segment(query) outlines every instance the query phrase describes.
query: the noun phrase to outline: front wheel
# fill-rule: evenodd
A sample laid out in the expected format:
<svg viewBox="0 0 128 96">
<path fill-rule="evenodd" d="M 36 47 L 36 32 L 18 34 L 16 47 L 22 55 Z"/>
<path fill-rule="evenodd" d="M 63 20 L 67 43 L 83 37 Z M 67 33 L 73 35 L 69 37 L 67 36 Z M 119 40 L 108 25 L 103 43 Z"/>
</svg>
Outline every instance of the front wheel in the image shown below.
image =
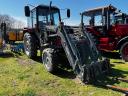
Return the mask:
<svg viewBox="0 0 128 96">
<path fill-rule="evenodd" d="M 45 66 L 46 70 L 51 73 L 53 73 L 55 71 L 56 67 L 56 59 L 57 59 L 55 55 L 54 54 L 54 49 L 50 48 L 46 48 L 48 49 L 43 50 L 42 58 L 42 62 Z"/>
<path fill-rule="evenodd" d="M 122 59 L 126 61 L 127 63 L 128 61 L 128 42 L 125 42 L 122 46 L 120 50 L 120 52 Z"/>
</svg>

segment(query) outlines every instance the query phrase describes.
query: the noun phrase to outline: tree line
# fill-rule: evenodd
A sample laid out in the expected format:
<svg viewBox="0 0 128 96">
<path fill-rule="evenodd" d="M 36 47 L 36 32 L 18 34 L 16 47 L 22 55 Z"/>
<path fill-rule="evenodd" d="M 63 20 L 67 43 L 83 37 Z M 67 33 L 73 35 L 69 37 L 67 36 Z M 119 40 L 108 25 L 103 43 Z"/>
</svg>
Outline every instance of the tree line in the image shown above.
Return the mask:
<svg viewBox="0 0 128 96">
<path fill-rule="evenodd" d="M 22 29 L 24 26 L 25 25 L 24 22 L 21 21 L 16 19 L 15 18 L 10 16 L 11 15 L 4 14 L 0 14 L 0 26 L 2 23 L 6 23 L 6 26 L 7 30 L 14 29 Z"/>
</svg>

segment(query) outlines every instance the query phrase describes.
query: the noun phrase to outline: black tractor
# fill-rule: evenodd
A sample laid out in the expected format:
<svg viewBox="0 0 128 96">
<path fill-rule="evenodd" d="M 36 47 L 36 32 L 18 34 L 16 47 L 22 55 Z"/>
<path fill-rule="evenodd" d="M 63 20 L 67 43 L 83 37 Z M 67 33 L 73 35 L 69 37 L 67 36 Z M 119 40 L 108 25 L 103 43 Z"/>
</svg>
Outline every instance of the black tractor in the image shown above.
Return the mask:
<svg viewBox="0 0 128 96">
<path fill-rule="evenodd" d="M 25 14 L 27 18 L 28 16 L 28 28 L 24 28 L 24 46 L 25 52 L 27 56 L 33 59 L 36 58 L 37 54 L 37 50 L 40 50 L 40 52 L 42 56 L 42 62 L 47 70 L 52 73 L 56 71 L 58 66 L 67 64 L 68 63 L 72 68 L 79 78 L 84 82 L 90 82 L 94 80 L 98 75 L 100 75 L 105 72 L 108 72 L 110 68 L 109 64 L 109 60 L 101 57 L 98 52 L 95 45 L 92 40 L 90 35 L 87 34 L 81 27 L 75 26 L 67 26 L 62 22 L 60 13 L 60 9 L 55 6 L 51 6 L 50 2 L 50 6 L 44 5 L 39 5 L 33 9 L 31 11 L 29 7 L 30 6 L 25 6 Z M 67 16 L 69 19 L 70 15 L 70 11 L 71 10 L 67 9 Z"/>
</svg>

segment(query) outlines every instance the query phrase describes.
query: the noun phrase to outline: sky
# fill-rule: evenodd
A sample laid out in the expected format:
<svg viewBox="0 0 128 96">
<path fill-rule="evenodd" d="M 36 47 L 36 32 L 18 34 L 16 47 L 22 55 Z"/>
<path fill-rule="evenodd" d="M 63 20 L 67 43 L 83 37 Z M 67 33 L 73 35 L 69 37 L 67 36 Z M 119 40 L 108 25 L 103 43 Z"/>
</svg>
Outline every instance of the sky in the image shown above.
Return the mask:
<svg viewBox="0 0 128 96">
<path fill-rule="evenodd" d="M 34 6 L 37 6 L 39 4 L 44 4 L 48 5 L 50 1 L 52 1 L 52 5 L 59 7 L 61 9 L 69 8 L 71 11 L 71 15 L 70 19 L 65 19 L 64 22 L 69 25 L 76 25 L 80 24 L 80 13 L 88 9 L 97 7 L 104 6 L 111 4 L 124 12 L 128 13 L 128 0 L 1 0 L 0 5 L 0 14 L 7 14 L 15 18 L 16 19 L 20 20 L 24 22 L 26 22 L 27 21 L 25 16 L 24 15 L 24 6 L 28 4 L 30 4 Z M 64 13 L 63 11 L 61 15 L 63 19 L 67 15 L 63 15 L 66 14 L 66 10 Z"/>
</svg>

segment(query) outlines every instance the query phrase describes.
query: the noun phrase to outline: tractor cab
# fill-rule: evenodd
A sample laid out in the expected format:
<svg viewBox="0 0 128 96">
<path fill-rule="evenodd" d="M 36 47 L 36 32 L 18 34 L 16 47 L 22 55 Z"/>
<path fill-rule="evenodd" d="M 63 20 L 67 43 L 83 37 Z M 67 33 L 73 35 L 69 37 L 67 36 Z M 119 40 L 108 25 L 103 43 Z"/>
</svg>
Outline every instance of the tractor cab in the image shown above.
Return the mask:
<svg viewBox="0 0 128 96">
<path fill-rule="evenodd" d="M 86 30 L 92 31 L 96 31 L 94 32 L 96 35 L 103 34 L 101 35 L 105 35 L 107 34 L 106 30 L 107 32 L 110 28 L 110 26 L 113 22 L 112 23 L 113 14 L 115 13 L 116 9 L 115 7 L 110 5 L 110 6 L 101 7 L 88 10 L 82 13 L 82 21 L 86 27 L 88 29 Z"/>
<path fill-rule="evenodd" d="M 50 39 L 57 36 L 57 30 L 56 32 L 57 27 L 60 23 L 61 21 L 60 12 L 59 8 L 58 8 L 55 6 L 51 6 L 51 3 L 50 6 L 44 5 L 39 5 L 36 7 L 34 7 L 31 11 L 29 6 L 25 6 L 25 16 L 28 17 L 28 28 L 27 28 L 23 31 L 34 33 L 37 38 L 39 37 L 43 38 L 40 40 L 42 40 L 41 42 L 45 43 L 43 44 L 50 42 L 48 41 L 52 41 Z"/>
<path fill-rule="evenodd" d="M 40 29 L 45 28 L 43 27 L 47 25 L 50 26 L 54 26 L 58 24 L 59 24 L 59 23 L 61 20 L 60 16 L 60 12 L 58 8 L 54 6 L 50 7 L 52 6 L 41 5 L 39 5 L 33 9 L 32 8 L 31 12 L 28 6 L 25 7 L 25 14 L 28 18 L 29 16 L 28 21 L 28 27 L 31 28 L 36 28 Z"/>
<path fill-rule="evenodd" d="M 93 32 L 93 34 L 103 36 L 107 36 L 111 35 L 110 33 L 112 32 L 109 32 L 115 29 L 113 29 L 114 27 L 112 26 L 121 25 L 121 26 L 118 27 L 118 28 L 120 27 L 123 28 L 122 25 L 126 25 L 128 24 L 128 15 L 126 13 L 122 13 L 119 9 L 118 11 L 117 8 L 111 5 L 103 7 L 101 7 L 88 10 L 82 13 L 82 24 L 83 22 L 89 32 Z M 119 32 L 115 32 L 114 34 L 118 35 Z M 126 26 L 124 28 L 128 28 Z"/>
</svg>

